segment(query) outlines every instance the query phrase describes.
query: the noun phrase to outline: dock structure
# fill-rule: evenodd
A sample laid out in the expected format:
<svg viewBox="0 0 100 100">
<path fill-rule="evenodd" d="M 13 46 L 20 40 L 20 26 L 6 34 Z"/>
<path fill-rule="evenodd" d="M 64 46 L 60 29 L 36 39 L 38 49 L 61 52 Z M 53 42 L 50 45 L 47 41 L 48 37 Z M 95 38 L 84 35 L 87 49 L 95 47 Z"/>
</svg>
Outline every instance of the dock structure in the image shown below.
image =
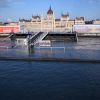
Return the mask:
<svg viewBox="0 0 100 100">
<path fill-rule="evenodd" d="M 100 37 L 100 33 L 77 33 L 78 37 L 98 37 L 99 38 Z"/>
<path fill-rule="evenodd" d="M 31 46 L 36 44 L 37 43 L 41 42 L 45 37 L 48 33 L 49 32 L 39 32 L 37 33 L 30 38 L 29 41 L 29 45 Z"/>
<path fill-rule="evenodd" d="M 0 34 L 0 38 L 4 38 L 4 40 L 6 40 L 12 37 L 13 36 L 12 32 L 11 34 Z"/>
<path fill-rule="evenodd" d="M 48 40 L 58 40 L 71 41 L 78 41 L 78 37 L 76 32 L 64 32 L 66 33 L 60 32 L 49 32 L 48 36 L 45 38 Z"/>
<path fill-rule="evenodd" d="M 0 45 L 0 49 L 7 49 L 12 47 L 11 38 L 13 35 L 14 34 L 0 34 L 0 40 L 1 44 Z"/>
<path fill-rule="evenodd" d="M 40 43 L 44 41 L 42 40 L 46 41 L 49 40 L 49 41 L 56 40 L 66 40 L 71 41 L 69 40 L 74 41 L 78 41 L 78 38 L 77 33 L 73 32 L 39 32 L 35 33 L 21 33 L 9 34 L 4 40 L 8 39 L 9 38 L 13 43 L 14 41 L 14 46 L 17 45 L 23 45 L 34 46 L 38 43 Z"/>
<path fill-rule="evenodd" d="M 29 45 L 31 46 L 36 44 L 40 42 L 42 42 L 43 38 L 45 40 L 50 40 L 54 39 L 57 40 L 55 39 L 59 40 L 62 39 L 63 40 L 62 36 L 63 38 L 64 36 L 65 40 L 69 39 L 67 40 L 78 41 L 78 38 L 77 33 L 74 32 L 70 33 L 72 32 L 67 33 L 69 32 L 65 33 L 51 32 L 39 32 L 37 33 L 30 38 L 29 41 Z M 49 38 L 48 39 L 48 37 L 49 37 Z"/>
</svg>

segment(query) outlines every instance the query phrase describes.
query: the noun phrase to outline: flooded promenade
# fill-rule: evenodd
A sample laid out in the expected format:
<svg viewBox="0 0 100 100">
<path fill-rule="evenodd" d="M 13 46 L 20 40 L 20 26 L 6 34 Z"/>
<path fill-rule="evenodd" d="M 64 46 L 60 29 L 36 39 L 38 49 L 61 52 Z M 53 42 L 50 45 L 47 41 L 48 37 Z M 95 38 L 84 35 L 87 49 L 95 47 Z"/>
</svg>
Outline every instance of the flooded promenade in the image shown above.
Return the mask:
<svg viewBox="0 0 100 100">
<path fill-rule="evenodd" d="M 22 46 L 17 46 L 13 48 L 11 48 L 12 43 L 13 44 L 10 40 L 8 41 L 2 41 L 4 40 L 0 39 L 1 42 L 0 43 L 0 57 L 17 57 L 21 58 L 19 57 L 40 58 L 56 58 L 75 59 L 79 59 L 100 60 L 100 55 L 99 57 L 100 51 L 100 38 L 80 38 L 79 37 L 78 42 L 73 42 L 63 41 L 59 40 L 61 41 L 53 41 L 53 40 L 50 42 L 50 46 L 39 46 L 39 44 L 35 45 L 34 47 Z M 6 47 L 7 45 L 7 49 Z"/>
</svg>

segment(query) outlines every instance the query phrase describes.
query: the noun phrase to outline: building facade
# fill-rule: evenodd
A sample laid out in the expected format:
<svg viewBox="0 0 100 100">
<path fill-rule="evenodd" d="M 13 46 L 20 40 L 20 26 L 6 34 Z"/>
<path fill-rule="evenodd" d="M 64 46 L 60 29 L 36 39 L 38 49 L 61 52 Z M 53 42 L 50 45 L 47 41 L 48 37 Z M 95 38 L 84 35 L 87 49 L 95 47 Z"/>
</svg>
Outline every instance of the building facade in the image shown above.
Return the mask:
<svg viewBox="0 0 100 100">
<path fill-rule="evenodd" d="M 93 23 L 93 24 L 98 25 L 100 25 L 100 19 L 96 19 L 98 20 L 94 20 Z"/>
<path fill-rule="evenodd" d="M 78 24 L 84 25 L 85 24 L 84 17 L 78 17 L 74 20 L 71 20 L 69 14 L 70 13 L 64 14 L 63 15 L 62 13 L 61 18 L 57 19 L 55 18 L 53 10 L 52 11 L 51 6 L 47 12 L 47 16 L 48 17 L 44 18 L 40 16 L 39 15 L 35 16 L 32 15 L 32 19 L 31 20 L 19 19 L 19 24 L 21 28 L 22 31 L 25 32 L 31 31 L 34 32 L 44 31 L 48 32 L 52 31 L 50 32 L 61 32 L 72 31 L 73 25 Z"/>
</svg>

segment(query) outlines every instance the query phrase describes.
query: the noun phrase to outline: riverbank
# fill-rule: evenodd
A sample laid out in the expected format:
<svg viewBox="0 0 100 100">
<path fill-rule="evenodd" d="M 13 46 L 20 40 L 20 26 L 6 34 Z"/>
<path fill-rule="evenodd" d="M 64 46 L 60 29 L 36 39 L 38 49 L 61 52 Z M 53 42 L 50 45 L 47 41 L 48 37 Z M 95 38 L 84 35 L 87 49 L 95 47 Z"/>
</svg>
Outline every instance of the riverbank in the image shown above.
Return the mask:
<svg viewBox="0 0 100 100">
<path fill-rule="evenodd" d="M 31 62 L 35 61 L 44 62 L 75 62 L 82 63 L 80 62 L 85 63 L 100 63 L 100 58 L 99 60 L 89 59 L 74 59 L 60 58 L 38 58 L 26 57 L 22 58 L 24 57 L 0 57 L 0 60 L 7 61 L 24 61 Z"/>
</svg>

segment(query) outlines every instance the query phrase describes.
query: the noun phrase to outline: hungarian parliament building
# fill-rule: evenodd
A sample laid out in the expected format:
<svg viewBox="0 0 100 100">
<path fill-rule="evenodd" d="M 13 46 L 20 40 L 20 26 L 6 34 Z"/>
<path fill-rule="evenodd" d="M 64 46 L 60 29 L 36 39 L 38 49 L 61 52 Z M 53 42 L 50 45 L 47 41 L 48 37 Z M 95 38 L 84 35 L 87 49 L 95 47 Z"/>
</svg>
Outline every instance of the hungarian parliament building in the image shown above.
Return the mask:
<svg viewBox="0 0 100 100">
<path fill-rule="evenodd" d="M 31 20 L 27 20 L 22 18 L 23 19 L 19 19 L 19 23 L 18 21 L 17 23 L 20 27 L 20 31 L 21 30 L 25 32 L 30 32 L 28 31 L 33 32 L 41 32 L 39 31 L 47 32 L 51 32 L 49 31 L 54 32 L 60 32 L 73 31 L 73 26 L 76 25 L 83 25 L 83 26 L 87 24 L 92 25 L 100 25 L 100 20 L 85 21 L 84 17 L 77 17 L 73 20 L 70 19 L 69 13 L 65 14 L 63 14 L 62 13 L 61 18 L 57 19 L 55 18 L 53 10 L 52 11 L 51 6 L 47 12 L 47 17 L 45 18 L 42 17 L 37 15 L 35 16 L 32 15 L 32 16 Z M 10 23 L 11 25 L 16 24 L 16 23 Z"/>
<path fill-rule="evenodd" d="M 83 24 L 81 25 L 85 24 L 84 19 L 84 17 L 78 17 L 74 20 L 71 20 L 69 14 L 70 13 L 64 14 L 62 14 L 60 19 L 56 19 L 54 16 L 54 13 L 52 9 L 51 10 L 51 6 L 47 12 L 47 17 L 45 18 L 43 18 L 37 15 L 38 16 L 32 16 L 32 19 L 31 20 L 19 19 L 19 23 L 22 29 L 24 28 L 26 32 L 27 31 L 36 31 L 34 32 L 41 31 L 54 31 L 58 32 L 56 31 L 60 32 L 68 30 L 70 30 L 68 31 L 72 30 L 73 25 L 76 24 Z"/>
<path fill-rule="evenodd" d="M 76 18 L 75 20 L 71 20 L 69 14 L 70 13 L 64 14 L 62 14 L 60 19 L 57 19 L 55 18 L 53 10 L 52 11 L 51 6 L 47 12 L 47 17 L 45 18 L 43 18 L 37 15 L 38 16 L 32 16 L 32 19 L 31 20 L 19 19 L 19 23 L 22 29 L 25 29 L 25 31 L 31 31 L 35 32 L 42 31 L 49 31 L 58 32 L 62 32 L 67 30 L 68 31 L 72 31 L 73 29 L 73 25 L 80 25 L 89 24 L 87 23 L 93 24 L 91 23 L 93 22 L 89 22 L 85 23 L 84 17 L 76 17 Z M 93 23 L 94 24 L 100 24 L 100 20 L 96 21 L 96 19 Z"/>
</svg>

